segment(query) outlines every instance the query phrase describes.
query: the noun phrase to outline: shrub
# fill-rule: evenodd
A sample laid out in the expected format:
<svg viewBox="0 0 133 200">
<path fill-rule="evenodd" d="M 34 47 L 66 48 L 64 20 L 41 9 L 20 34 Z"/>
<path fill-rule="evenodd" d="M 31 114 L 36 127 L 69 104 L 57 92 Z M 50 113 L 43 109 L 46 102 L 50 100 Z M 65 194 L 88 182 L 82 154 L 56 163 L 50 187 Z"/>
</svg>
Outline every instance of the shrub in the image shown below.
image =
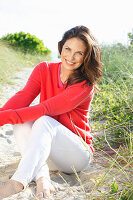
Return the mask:
<svg viewBox="0 0 133 200">
<path fill-rule="evenodd" d="M 52 52 L 46 47 L 44 47 L 43 41 L 39 39 L 35 36 L 30 34 L 31 33 L 18 32 L 20 33 L 8 34 L 7 35 L 2 37 L 1 40 L 6 41 L 8 41 L 11 46 L 19 48 L 25 53 L 36 53 L 45 54 L 49 54 Z"/>
</svg>

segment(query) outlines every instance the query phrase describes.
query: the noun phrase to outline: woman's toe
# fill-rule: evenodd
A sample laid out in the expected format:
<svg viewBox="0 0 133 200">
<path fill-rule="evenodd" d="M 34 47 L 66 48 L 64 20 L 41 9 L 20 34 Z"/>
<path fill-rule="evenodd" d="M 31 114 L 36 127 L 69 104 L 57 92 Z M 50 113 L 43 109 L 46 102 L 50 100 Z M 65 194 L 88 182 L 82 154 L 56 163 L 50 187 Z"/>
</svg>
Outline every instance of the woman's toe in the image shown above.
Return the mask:
<svg viewBox="0 0 133 200">
<path fill-rule="evenodd" d="M 43 200 L 44 198 L 43 192 L 39 192 L 36 196 L 36 199 L 39 200 Z"/>
</svg>

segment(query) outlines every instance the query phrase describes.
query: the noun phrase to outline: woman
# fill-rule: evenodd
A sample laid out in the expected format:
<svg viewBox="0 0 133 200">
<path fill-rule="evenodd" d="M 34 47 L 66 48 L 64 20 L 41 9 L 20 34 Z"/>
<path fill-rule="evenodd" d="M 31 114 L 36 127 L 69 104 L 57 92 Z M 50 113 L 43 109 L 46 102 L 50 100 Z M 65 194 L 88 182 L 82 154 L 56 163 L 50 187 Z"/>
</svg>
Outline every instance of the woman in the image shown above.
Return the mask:
<svg viewBox="0 0 133 200">
<path fill-rule="evenodd" d="M 58 44 L 58 49 L 61 56 L 61 62 L 57 63 L 51 63 L 43 62 L 37 65 L 30 76 L 26 85 L 23 89 L 14 95 L 0 110 L 0 126 L 9 123 L 14 125 L 14 133 L 22 155 L 22 157 L 17 170 L 10 180 L 2 187 L 0 189 L 0 200 L 23 190 L 33 179 L 37 184 L 36 196 L 48 198 L 53 189 L 53 187 L 50 182 L 49 169 L 53 170 L 53 167 L 65 173 L 73 173 L 73 167 L 79 172 L 88 166 L 92 158 L 93 149 L 92 144 L 92 137 L 89 132 L 90 128 L 87 119 L 89 108 L 94 95 L 95 86 L 99 82 L 102 75 L 102 66 L 99 46 L 95 38 L 87 27 L 83 26 L 77 26 L 65 32 L 62 39 Z M 28 107 L 34 99 L 39 95 L 40 93 L 40 104 Z M 52 164 L 50 167 L 50 161 Z"/>
</svg>

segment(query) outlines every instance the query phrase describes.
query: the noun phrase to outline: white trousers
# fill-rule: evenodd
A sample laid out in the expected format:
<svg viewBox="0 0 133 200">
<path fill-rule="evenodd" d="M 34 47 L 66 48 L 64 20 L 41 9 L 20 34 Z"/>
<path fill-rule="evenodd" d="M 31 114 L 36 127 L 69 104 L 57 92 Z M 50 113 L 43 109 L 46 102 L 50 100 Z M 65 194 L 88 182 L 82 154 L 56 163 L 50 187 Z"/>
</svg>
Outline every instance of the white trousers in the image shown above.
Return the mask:
<svg viewBox="0 0 133 200">
<path fill-rule="evenodd" d="M 36 180 L 43 176 L 50 179 L 49 173 L 49 169 L 52 170 L 59 170 L 65 173 L 73 173 L 73 166 L 77 172 L 78 172 L 84 169 L 88 166 L 92 159 L 92 153 L 90 149 L 89 145 L 85 144 L 79 136 L 75 134 L 56 120 L 48 116 L 43 116 L 34 122 L 29 122 L 24 124 L 20 124 L 14 125 L 14 132 L 16 140 L 22 156 L 22 158 L 15 173 L 11 179 L 21 182 L 24 186 L 24 189 L 32 180 Z"/>
</svg>

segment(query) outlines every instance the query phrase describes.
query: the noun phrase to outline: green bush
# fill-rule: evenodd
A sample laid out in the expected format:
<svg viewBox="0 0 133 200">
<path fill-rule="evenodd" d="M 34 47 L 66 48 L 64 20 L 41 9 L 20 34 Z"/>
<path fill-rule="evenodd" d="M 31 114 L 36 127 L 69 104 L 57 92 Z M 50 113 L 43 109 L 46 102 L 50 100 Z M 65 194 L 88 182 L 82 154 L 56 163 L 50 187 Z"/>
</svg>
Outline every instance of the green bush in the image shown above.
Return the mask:
<svg viewBox="0 0 133 200">
<path fill-rule="evenodd" d="M 11 46 L 19 48 L 25 53 L 36 53 L 45 54 L 49 54 L 52 52 L 46 47 L 44 47 L 43 41 L 39 39 L 35 36 L 30 34 L 30 33 L 18 32 L 20 33 L 8 34 L 7 35 L 2 37 L 1 40 L 6 41 L 8 41 Z"/>
</svg>

